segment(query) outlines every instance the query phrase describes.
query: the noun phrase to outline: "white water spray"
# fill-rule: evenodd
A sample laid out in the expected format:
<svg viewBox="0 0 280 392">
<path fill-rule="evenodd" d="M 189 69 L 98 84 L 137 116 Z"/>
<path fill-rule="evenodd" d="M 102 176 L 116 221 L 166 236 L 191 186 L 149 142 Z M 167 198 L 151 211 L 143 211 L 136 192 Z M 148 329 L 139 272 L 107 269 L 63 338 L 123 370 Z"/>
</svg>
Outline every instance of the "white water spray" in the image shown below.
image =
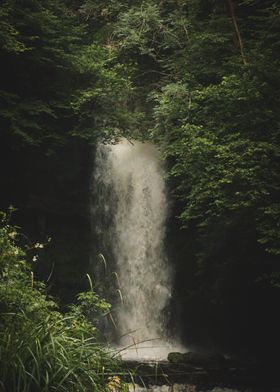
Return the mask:
<svg viewBox="0 0 280 392">
<path fill-rule="evenodd" d="M 165 359 L 172 346 L 167 340 L 165 321 L 166 310 L 171 293 L 171 275 L 164 250 L 165 227 L 168 209 L 164 178 L 164 169 L 157 150 L 153 144 L 137 142 L 131 143 L 123 139 L 118 145 L 101 145 L 97 152 L 96 161 L 95 182 L 99 188 L 98 205 L 101 223 L 98 228 L 100 235 L 104 230 L 103 237 L 106 236 L 106 243 L 110 245 L 116 264 L 117 289 L 120 299 L 117 309 L 117 326 L 120 338 L 119 346 L 129 347 L 122 352 L 122 356 L 127 358 L 134 357 L 145 359 Z M 108 228 L 103 227 L 106 220 Z"/>
</svg>

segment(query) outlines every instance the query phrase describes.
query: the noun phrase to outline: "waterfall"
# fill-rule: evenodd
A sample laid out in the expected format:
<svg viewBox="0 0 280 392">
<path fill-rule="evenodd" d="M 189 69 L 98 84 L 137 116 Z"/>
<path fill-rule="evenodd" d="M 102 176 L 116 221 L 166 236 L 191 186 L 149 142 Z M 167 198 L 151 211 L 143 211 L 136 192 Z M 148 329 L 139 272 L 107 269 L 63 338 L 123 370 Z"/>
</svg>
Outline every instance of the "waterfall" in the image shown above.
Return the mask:
<svg viewBox="0 0 280 392">
<path fill-rule="evenodd" d="M 101 252 L 110 251 L 115 263 L 116 290 L 120 296 L 116 308 L 116 320 L 119 338 L 118 347 L 129 347 L 122 352 L 124 357 L 159 358 L 164 358 L 170 350 L 170 345 L 167 341 L 165 318 L 169 299 L 171 295 L 171 274 L 164 249 L 164 244 L 168 206 L 164 177 L 164 168 L 156 148 L 153 144 L 136 141 L 130 142 L 125 139 L 115 145 L 100 145 L 97 150 L 95 165 L 94 181 L 97 195 L 96 208 L 98 217 L 95 221 L 95 228 L 99 238 Z"/>
</svg>

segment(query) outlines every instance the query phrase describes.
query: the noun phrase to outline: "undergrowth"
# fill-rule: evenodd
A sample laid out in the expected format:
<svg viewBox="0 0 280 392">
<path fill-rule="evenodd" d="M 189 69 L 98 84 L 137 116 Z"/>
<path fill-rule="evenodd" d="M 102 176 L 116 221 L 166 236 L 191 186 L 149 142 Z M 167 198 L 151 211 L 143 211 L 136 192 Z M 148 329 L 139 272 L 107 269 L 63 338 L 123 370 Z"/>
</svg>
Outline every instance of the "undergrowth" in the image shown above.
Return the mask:
<svg viewBox="0 0 280 392">
<path fill-rule="evenodd" d="M 0 392 L 42 392 L 55 391 L 59 392 L 102 391 L 127 391 L 127 385 L 116 376 L 118 372 L 118 364 L 98 341 L 97 329 L 88 318 L 89 309 L 91 313 L 103 312 L 108 309 L 108 304 L 95 293 L 92 288 L 89 292 L 80 294 L 76 305 L 72 306 L 66 314 L 61 313 L 54 299 L 47 296 L 45 285 L 35 279 L 32 270 L 32 263 L 27 262 L 26 250 L 18 245 L 18 238 L 19 234 L 16 228 L 10 225 L 7 214 L 1 212 L 0 243 Z M 35 244 L 35 249 L 44 245 Z M 34 263 L 38 257 L 33 257 Z"/>
</svg>

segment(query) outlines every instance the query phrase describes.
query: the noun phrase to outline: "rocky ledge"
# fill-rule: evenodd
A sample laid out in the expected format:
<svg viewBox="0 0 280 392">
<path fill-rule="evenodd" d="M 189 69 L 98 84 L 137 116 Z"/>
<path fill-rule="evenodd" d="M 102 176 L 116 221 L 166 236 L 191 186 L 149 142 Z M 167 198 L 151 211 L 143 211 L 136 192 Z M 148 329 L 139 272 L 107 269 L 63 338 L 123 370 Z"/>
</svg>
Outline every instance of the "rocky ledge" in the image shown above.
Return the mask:
<svg viewBox="0 0 280 392">
<path fill-rule="evenodd" d="M 122 362 L 124 373 L 128 374 L 127 378 L 131 381 L 131 374 L 135 383 L 146 385 L 162 385 L 166 384 L 173 385 L 174 383 L 199 385 L 201 389 L 216 386 L 240 388 L 250 388 L 255 391 L 280 391 L 279 373 L 273 368 L 257 362 L 246 360 L 239 360 L 227 359 L 222 356 L 188 352 L 184 354 L 178 353 L 170 353 L 168 356 L 168 361 L 146 361 L 126 360 Z"/>
</svg>

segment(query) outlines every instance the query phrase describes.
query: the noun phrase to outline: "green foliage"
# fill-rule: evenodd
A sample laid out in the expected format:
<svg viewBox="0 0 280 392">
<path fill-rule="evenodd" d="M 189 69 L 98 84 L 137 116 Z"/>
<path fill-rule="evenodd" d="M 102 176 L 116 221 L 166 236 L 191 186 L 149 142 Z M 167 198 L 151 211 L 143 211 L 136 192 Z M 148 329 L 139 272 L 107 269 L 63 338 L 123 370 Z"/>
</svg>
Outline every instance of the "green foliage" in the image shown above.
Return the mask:
<svg viewBox="0 0 280 392">
<path fill-rule="evenodd" d="M 125 121 L 125 104 L 129 88 L 129 82 L 122 67 L 114 62 L 114 54 L 106 45 L 100 44 L 93 37 L 86 22 L 78 18 L 78 13 L 63 1 L 54 2 L 50 0 L 43 3 L 36 0 L 23 3 L 17 0 L 7 0 L 1 6 L 0 19 L 1 83 L 0 99 L 1 103 L 0 116 L 0 125 L 3 131 L 15 134 L 21 143 L 36 146 L 42 146 L 45 151 L 51 150 L 66 143 L 69 138 L 78 137 L 85 138 L 92 142 L 99 138 L 108 138 L 110 132 L 114 133 L 123 126 L 127 125 Z"/>
<path fill-rule="evenodd" d="M 163 140 L 165 154 L 169 157 L 176 157 L 176 162 L 171 170 L 171 174 L 180 178 L 179 193 L 186 202 L 186 208 L 181 217 L 187 222 L 190 219 L 198 219 L 199 224 L 204 225 L 212 218 L 225 215 L 230 211 L 246 208 L 255 209 L 256 215 L 263 215 L 262 210 L 266 204 L 274 201 L 275 193 L 279 190 L 278 177 L 279 148 L 274 144 L 270 133 L 269 137 L 263 135 L 261 122 L 257 117 L 258 113 L 252 113 L 251 117 L 247 117 L 249 110 L 256 112 L 257 103 L 255 97 L 260 95 L 255 86 L 250 90 L 246 85 L 244 79 L 239 81 L 226 78 L 218 85 L 192 91 L 185 85 L 179 84 L 167 85 L 160 94 L 153 95 L 157 103 L 155 110 L 156 127 L 154 132 Z M 241 105 L 250 106 L 245 112 L 241 111 Z M 262 124 L 266 119 L 262 118 Z"/>
<path fill-rule="evenodd" d="M 19 38 L 19 32 L 13 24 L 12 21 L 12 4 L 8 2 L 4 2 L 0 11 L 0 44 L 2 48 L 9 52 L 12 52 L 16 54 L 27 50 L 27 48 L 23 42 Z"/>
<path fill-rule="evenodd" d="M 279 255 L 280 253 L 279 245 L 280 239 L 280 207 L 279 203 L 275 203 L 262 208 L 262 214 L 261 218 L 258 218 L 258 226 L 260 234 L 260 238 L 258 240 L 260 243 L 265 245 L 267 252 L 272 254 Z"/>
<path fill-rule="evenodd" d="M 188 40 L 179 47 L 172 47 L 172 52 L 168 56 L 165 68 L 173 71 L 174 82 L 163 83 L 159 91 L 151 92 L 151 100 L 155 103 L 152 126 L 154 139 L 160 143 L 164 154 L 173 164 L 169 174 L 178 178 L 178 194 L 186 206 L 180 217 L 186 225 L 192 220 L 201 227 L 211 224 L 218 218 L 222 219 L 234 213 L 249 210 L 259 235 L 259 242 L 267 245 L 266 250 L 277 255 L 280 251 L 279 228 L 277 224 L 280 186 L 279 179 L 279 131 L 280 119 L 278 114 L 279 96 L 275 91 L 279 83 L 279 62 L 274 55 L 274 49 L 278 44 L 275 27 L 280 25 L 275 1 L 263 7 L 254 3 L 240 2 L 236 8 L 239 26 L 250 63 L 245 65 L 241 62 L 240 52 L 235 50 L 228 10 L 216 1 L 204 8 L 203 3 L 198 1 L 189 6 L 185 5 L 184 14 L 186 18 L 184 24 Z M 262 24 L 258 39 L 251 33 Z M 244 27 L 248 16 L 250 28 Z"/>
<path fill-rule="evenodd" d="M 158 41 L 158 37 L 163 26 L 159 8 L 156 4 L 152 4 L 148 2 L 145 2 L 137 7 L 132 7 L 130 8 L 119 16 L 118 26 L 115 32 L 119 45 L 121 51 L 123 47 L 126 50 L 133 50 L 138 52 L 143 55 L 148 54 L 152 56 L 156 56 L 156 50 Z"/>
<path fill-rule="evenodd" d="M 88 77 L 88 82 L 92 79 L 93 83 L 89 83 L 87 87 L 78 88 L 72 98 L 71 106 L 76 116 L 80 116 L 80 120 L 71 133 L 74 136 L 80 137 L 84 134 L 87 139 L 103 139 L 112 140 L 120 135 L 121 131 L 129 127 L 129 116 L 125 111 L 125 106 L 128 99 L 131 88 L 129 79 L 126 74 L 126 68 L 116 62 L 116 54 L 113 48 L 102 46 L 95 44 L 91 44 L 82 50 L 75 63 L 77 70 L 83 78 Z"/>
<path fill-rule="evenodd" d="M 96 339 L 96 328 L 87 317 L 99 313 L 103 313 L 109 309 L 109 305 L 92 291 L 79 294 L 78 299 L 79 305 L 73 306 L 70 312 L 64 314 L 60 313 L 56 303 L 46 295 L 45 286 L 34 278 L 31 266 L 26 260 L 27 254 L 17 244 L 19 234 L 16 229 L 8 224 L 6 214 L 1 214 L 0 243 L 0 367 L 0 379 L 1 387 L 5 390 L 22 392 L 37 391 L 83 391 L 87 390 L 104 391 L 109 390 L 110 376 L 116 374 L 117 368 L 116 362 L 111 359 L 105 348 L 100 345 Z M 119 390 L 126 390 L 125 384 L 119 383 Z"/>
<path fill-rule="evenodd" d="M 110 42 L 118 51 L 118 61 L 130 68 L 131 74 L 133 110 L 144 112 L 145 121 L 140 121 L 138 137 L 151 138 L 159 147 L 167 163 L 169 188 L 176 198 L 174 210 L 180 219 L 174 225 L 180 224 L 183 230 L 176 232 L 175 244 L 172 252 L 176 279 L 175 288 L 177 301 L 182 304 L 186 317 L 184 326 L 190 336 L 197 337 L 197 343 L 203 345 L 203 326 L 207 324 L 207 342 L 220 344 L 224 340 L 225 346 L 244 346 L 254 350 L 259 334 L 267 330 L 272 340 L 277 338 L 277 326 L 274 333 L 268 325 L 277 325 L 275 318 L 275 304 L 279 303 L 279 263 L 280 241 L 279 210 L 280 190 L 279 173 L 280 169 L 279 62 L 279 5 L 275 0 L 259 1 L 166 0 L 159 2 L 148 0 L 133 3 L 131 7 L 124 6 L 114 18 Z M 142 123 L 147 131 L 141 131 Z"/>
</svg>

